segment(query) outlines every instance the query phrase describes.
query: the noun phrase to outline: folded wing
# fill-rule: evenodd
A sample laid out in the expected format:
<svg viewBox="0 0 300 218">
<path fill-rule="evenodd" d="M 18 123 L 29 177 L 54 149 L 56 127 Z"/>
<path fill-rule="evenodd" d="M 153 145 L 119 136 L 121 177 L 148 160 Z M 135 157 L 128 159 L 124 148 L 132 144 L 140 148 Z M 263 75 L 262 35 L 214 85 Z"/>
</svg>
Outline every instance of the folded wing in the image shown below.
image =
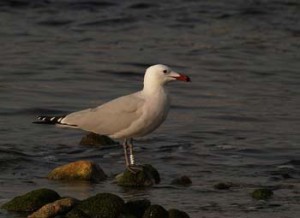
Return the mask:
<svg viewBox="0 0 300 218">
<path fill-rule="evenodd" d="M 67 116 L 61 120 L 61 125 L 68 125 L 71 127 L 77 126 L 75 127 L 88 131 L 104 135 L 113 135 L 129 127 L 133 123 L 141 117 L 143 108 L 144 101 L 139 95 L 139 93 L 136 93 L 129 95 L 118 98 L 104 104 L 98 107 L 84 110 L 72 113 Z"/>
</svg>

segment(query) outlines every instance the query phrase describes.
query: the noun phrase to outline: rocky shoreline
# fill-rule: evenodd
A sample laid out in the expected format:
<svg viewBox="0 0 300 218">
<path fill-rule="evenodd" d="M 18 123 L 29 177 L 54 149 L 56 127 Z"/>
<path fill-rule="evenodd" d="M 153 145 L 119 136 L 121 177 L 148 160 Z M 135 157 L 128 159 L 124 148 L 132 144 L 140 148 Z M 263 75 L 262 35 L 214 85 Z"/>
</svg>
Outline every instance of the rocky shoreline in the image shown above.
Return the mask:
<svg viewBox="0 0 300 218">
<path fill-rule="evenodd" d="M 142 199 L 125 201 L 117 195 L 110 193 L 98 193 L 86 199 L 82 200 L 75 199 L 71 196 L 60 196 L 56 191 L 45 188 L 37 189 L 16 197 L 9 201 L 3 204 L 0 208 L 11 213 L 19 213 L 21 217 L 36 218 L 52 218 L 56 217 L 67 218 L 157 218 L 186 218 L 190 217 L 187 213 L 176 208 L 165 209 L 162 205 L 153 204 L 147 199 Z M 47 174 L 47 179 L 51 180 L 67 182 L 80 181 L 84 181 L 92 183 L 98 183 L 104 181 L 108 178 L 103 169 L 97 164 L 88 160 L 81 160 L 69 163 L 57 167 Z M 150 164 L 140 165 L 141 170 L 134 174 L 127 169 L 113 178 L 116 185 L 130 188 L 151 187 L 156 184 L 159 184 L 161 180 L 159 172 Z M 94 134 L 89 134 L 84 139 L 84 145 L 105 145 L 109 141 L 112 145 L 115 142 Z M 267 200 L 272 197 L 273 191 L 268 188 L 260 188 L 254 190 L 249 196 L 256 200 Z M 184 175 L 178 178 L 174 178 L 171 182 L 171 185 L 186 187 L 190 186 L 192 182 L 188 176 Z M 230 182 L 221 182 L 213 185 L 214 189 L 224 191 L 238 185 Z"/>
<path fill-rule="evenodd" d="M 108 193 L 100 193 L 83 200 L 78 200 L 71 197 L 62 197 L 53 190 L 44 188 L 40 189 L 37 189 L 20 196 L 15 197 L 10 201 L 2 205 L 1 208 L 11 212 L 17 212 L 29 218 L 49 218 L 53 217 L 78 218 L 117 218 L 121 217 L 132 218 L 162 218 L 166 217 L 173 218 L 189 218 L 188 214 L 177 209 L 169 209 L 168 211 L 161 205 L 152 204 L 148 199 L 143 199 L 125 202 L 122 198 L 114 194 Z"/>
</svg>

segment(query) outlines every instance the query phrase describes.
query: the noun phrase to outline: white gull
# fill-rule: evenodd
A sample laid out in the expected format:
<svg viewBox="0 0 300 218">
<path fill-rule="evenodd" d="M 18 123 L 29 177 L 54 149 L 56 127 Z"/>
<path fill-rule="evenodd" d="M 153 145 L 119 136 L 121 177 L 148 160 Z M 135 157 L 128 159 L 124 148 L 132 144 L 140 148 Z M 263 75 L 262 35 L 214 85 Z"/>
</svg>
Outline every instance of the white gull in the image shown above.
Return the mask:
<svg viewBox="0 0 300 218">
<path fill-rule="evenodd" d="M 65 116 L 38 116 L 39 121 L 33 123 L 50 124 L 55 124 L 66 127 L 77 128 L 94 133 L 108 136 L 114 139 L 123 140 L 124 153 L 125 155 L 126 167 L 130 170 L 138 169 L 135 164 L 133 153 L 133 146 L 132 142 L 133 138 L 140 137 L 149 134 L 159 127 L 164 120 L 165 120 L 169 110 L 170 102 L 169 94 L 165 88 L 165 84 L 177 80 L 189 82 L 191 80 L 188 76 L 174 72 L 172 69 L 164 65 L 158 64 L 149 67 L 146 71 L 144 78 L 144 86 L 142 90 L 129 95 L 120 97 L 106 103 L 95 108 L 91 108 L 71 113 Z"/>
</svg>

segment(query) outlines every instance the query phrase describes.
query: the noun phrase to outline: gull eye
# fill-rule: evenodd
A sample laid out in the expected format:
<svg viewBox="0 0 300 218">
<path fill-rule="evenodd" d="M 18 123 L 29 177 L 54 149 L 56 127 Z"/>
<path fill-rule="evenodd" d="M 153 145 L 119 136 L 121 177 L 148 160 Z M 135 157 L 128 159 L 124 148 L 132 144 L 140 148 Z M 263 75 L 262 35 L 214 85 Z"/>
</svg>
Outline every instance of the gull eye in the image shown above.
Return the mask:
<svg viewBox="0 0 300 218">
<path fill-rule="evenodd" d="M 165 75 L 168 71 L 167 70 L 163 70 L 163 72 Z"/>
</svg>

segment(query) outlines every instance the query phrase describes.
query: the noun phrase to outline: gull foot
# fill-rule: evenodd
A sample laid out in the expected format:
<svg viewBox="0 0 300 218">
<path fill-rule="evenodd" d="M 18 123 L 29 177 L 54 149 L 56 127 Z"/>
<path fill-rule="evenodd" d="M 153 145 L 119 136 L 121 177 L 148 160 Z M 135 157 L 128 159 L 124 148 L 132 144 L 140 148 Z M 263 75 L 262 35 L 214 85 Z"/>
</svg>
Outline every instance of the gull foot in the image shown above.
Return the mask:
<svg viewBox="0 0 300 218">
<path fill-rule="evenodd" d="M 143 170 L 143 166 L 139 165 L 129 165 L 126 167 L 131 173 L 136 174 L 141 171 Z"/>
</svg>

